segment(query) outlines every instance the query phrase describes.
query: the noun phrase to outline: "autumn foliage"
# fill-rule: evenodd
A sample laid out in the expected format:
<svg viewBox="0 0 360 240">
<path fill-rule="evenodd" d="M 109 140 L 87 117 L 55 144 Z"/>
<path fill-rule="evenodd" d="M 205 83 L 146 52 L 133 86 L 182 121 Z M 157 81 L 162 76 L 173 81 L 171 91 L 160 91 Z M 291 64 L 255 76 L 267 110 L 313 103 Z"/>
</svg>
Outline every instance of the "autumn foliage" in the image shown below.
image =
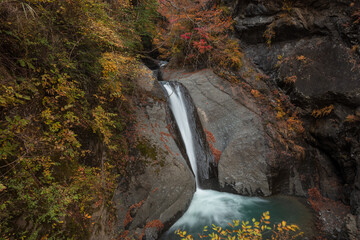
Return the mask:
<svg viewBox="0 0 360 240">
<path fill-rule="evenodd" d="M 162 57 L 166 58 L 173 57 L 176 63 L 181 66 L 185 65 L 197 68 L 207 66 L 214 66 L 237 69 L 241 67 L 242 63 L 241 61 L 242 55 L 237 42 L 229 37 L 229 32 L 232 28 L 232 18 L 226 14 L 222 8 L 212 4 L 212 1 L 204 0 L 194 2 L 190 0 L 181 1 L 179 0 L 159 0 L 159 13 L 168 19 L 159 25 L 159 33 L 154 42 L 158 47 Z"/>
<path fill-rule="evenodd" d="M 144 202 L 144 200 L 143 200 L 138 203 L 136 203 L 130 206 L 126 214 L 126 216 L 123 224 L 125 229 L 126 227 L 127 229 L 127 227 L 133 220 L 132 216 L 131 215 L 133 210 L 136 209 L 140 208 Z"/>
<path fill-rule="evenodd" d="M 151 228 L 156 228 L 157 233 L 158 232 L 162 232 L 161 231 L 164 227 L 164 225 L 160 220 L 156 219 L 148 222 L 147 222 L 143 230 L 142 235 L 138 238 L 141 240 L 144 238 L 146 229 Z"/>
<path fill-rule="evenodd" d="M 5 0 L 0 2 L 0 223 L 0 239 L 87 239 L 95 221 L 93 213 L 101 207 L 112 209 L 111 198 L 119 176 L 126 177 L 128 167 L 133 161 L 129 154 L 134 136 L 131 127 L 134 120 L 131 103 L 135 88 L 134 79 L 142 73 L 136 51 L 142 48 L 142 38 L 147 35 L 151 35 L 155 25 L 141 23 L 156 5 L 156 1 L 137 1 L 136 5 L 127 0 L 106 1 L 98 0 L 33 0 L 17 1 Z"/>
<path fill-rule="evenodd" d="M 265 238 L 268 239 L 267 236 L 271 236 L 271 240 L 291 240 L 298 239 L 304 234 L 298 230 L 300 230 L 298 226 L 294 224 L 289 224 L 285 221 L 275 224 L 271 225 L 269 212 L 264 212 L 260 218 L 260 220 L 256 220 L 254 217 L 251 221 L 246 221 L 234 220 L 227 225 L 229 226 L 217 226 L 213 224 L 209 227 L 205 225 L 202 233 L 197 236 L 193 236 L 185 231 L 179 229 L 175 231 L 175 234 L 183 240 L 201 239 L 222 240 L 261 240 Z"/>
<path fill-rule="evenodd" d="M 332 105 L 328 105 L 330 106 L 327 106 L 323 108 L 319 109 L 315 109 L 313 110 L 311 115 L 315 118 L 320 118 L 328 115 L 334 110 L 334 106 Z"/>
<path fill-rule="evenodd" d="M 214 157 L 215 162 L 218 163 L 220 159 L 222 152 L 216 148 L 215 149 L 214 145 L 216 141 L 214 136 L 209 130 L 205 129 L 206 137 L 209 144 L 210 149 Z"/>
</svg>

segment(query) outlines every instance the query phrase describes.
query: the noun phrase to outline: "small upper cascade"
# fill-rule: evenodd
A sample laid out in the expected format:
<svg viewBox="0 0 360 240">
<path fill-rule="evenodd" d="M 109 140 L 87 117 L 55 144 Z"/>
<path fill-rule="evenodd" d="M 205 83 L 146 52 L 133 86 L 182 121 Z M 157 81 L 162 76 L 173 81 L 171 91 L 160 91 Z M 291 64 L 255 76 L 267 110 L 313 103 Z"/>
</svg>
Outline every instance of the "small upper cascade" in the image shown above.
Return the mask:
<svg viewBox="0 0 360 240">
<path fill-rule="evenodd" d="M 194 151 L 193 135 L 191 129 L 188 115 L 185 102 L 184 97 L 180 89 L 179 85 L 172 86 L 168 83 L 164 83 L 163 85 L 169 97 L 168 102 L 171 110 L 174 116 L 182 137 L 185 146 L 186 152 L 190 162 L 193 171 L 195 176 L 197 189 L 199 187 L 199 183 L 196 158 L 195 149 Z"/>
</svg>

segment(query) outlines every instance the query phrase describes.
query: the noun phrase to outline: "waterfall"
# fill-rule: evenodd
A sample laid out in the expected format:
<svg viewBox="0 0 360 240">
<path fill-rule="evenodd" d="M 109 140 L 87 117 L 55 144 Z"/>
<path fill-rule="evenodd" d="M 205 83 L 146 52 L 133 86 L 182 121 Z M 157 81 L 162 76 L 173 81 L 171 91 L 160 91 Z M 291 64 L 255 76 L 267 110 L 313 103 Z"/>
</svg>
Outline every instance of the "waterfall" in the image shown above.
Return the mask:
<svg viewBox="0 0 360 240">
<path fill-rule="evenodd" d="M 217 183 L 217 168 L 208 143 L 206 139 L 206 135 L 201 124 L 201 122 L 197 114 L 197 110 L 187 89 L 181 84 L 177 82 L 162 82 L 162 85 L 168 96 L 168 105 L 172 114 L 168 116 L 172 116 L 171 123 L 171 131 L 173 131 L 177 143 L 184 157 L 188 162 L 194 174 L 196 181 L 196 187 L 204 189 L 213 188 Z"/>
<path fill-rule="evenodd" d="M 189 95 L 185 95 L 186 89 L 181 84 L 174 82 L 162 82 L 162 85 L 168 96 L 168 104 L 177 124 L 187 156 L 196 179 L 196 190 L 191 203 L 188 209 L 184 214 L 160 239 L 165 240 L 180 239 L 174 236 L 174 230 L 179 229 L 184 229 L 195 236 L 203 231 L 203 227 L 213 224 L 220 226 L 224 228 L 229 227 L 228 223 L 235 219 L 248 220 L 254 218 L 259 218 L 263 212 L 270 210 L 273 212 L 272 219 L 279 222 L 284 220 L 296 223 L 304 227 L 311 217 L 311 213 L 305 207 L 295 200 L 284 199 L 280 197 L 270 200 L 253 197 L 247 197 L 218 191 L 201 189 L 200 185 L 204 179 L 209 179 L 211 173 L 209 174 L 212 158 L 208 156 L 208 147 L 207 143 L 204 139 L 202 127 L 196 124 L 196 110 Z"/>
<path fill-rule="evenodd" d="M 187 156 L 188 156 L 191 166 L 195 176 L 196 182 L 196 186 L 199 187 L 199 180 L 198 175 L 196 158 L 194 149 L 193 136 L 190 125 L 186 107 L 182 91 L 180 91 L 179 85 L 172 86 L 168 83 L 164 83 L 164 87 L 169 97 L 168 102 L 171 110 L 174 116 L 179 129 L 181 134 L 181 136 L 185 146 Z"/>
</svg>

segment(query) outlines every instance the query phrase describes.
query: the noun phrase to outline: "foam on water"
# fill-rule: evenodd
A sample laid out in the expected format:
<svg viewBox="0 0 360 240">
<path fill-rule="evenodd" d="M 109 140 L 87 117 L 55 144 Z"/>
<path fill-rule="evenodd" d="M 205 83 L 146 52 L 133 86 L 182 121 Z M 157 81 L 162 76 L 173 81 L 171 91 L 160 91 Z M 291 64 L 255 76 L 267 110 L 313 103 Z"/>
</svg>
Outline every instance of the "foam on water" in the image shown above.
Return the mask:
<svg viewBox="0 0 360 240">
<path fill-rule="evenodd" d="M 198 189 L 195 193 L 188 209 L 184 215 L 172 226 L 171 230 L 178 229 L 178 228 L 193 229 L 207 225 L 212 224 L 223 226 L 235 219 L 242 219 L 244 216 L 246 208 L 253 208 L 261 205 L 267 202 L 267 200 L 256 198 L 251 198 L 233 194 L 211 190 L 206 190 Z"/>
<path fill-rule="evenodd" d="M 287 196 L 276 196 L 268 198 L 249 197 L 217 191 L 198 189 L 195 193 L 188 209 L 180 219 L 162 236 L 161 240 L 181 239 L 175 236 L 174 231 L 178 229 L 184 230 L 193 235 L 202 234 L 204 226 L 211 227 L 212 223 L 225 229 L 226 228 L 230 229 L 228 223 L 232 223 L 233 220 L 250 221 L 254 218 L 258 220 L 264 212 L 269 211 L 270 215 L 271 226 L 284 220 L 288 223 L 297 224 L 305 234 L 308 237 L 314 236 L 314 232 L 313 215 L 310 209 L 305 206 L 298 198 Z"/>
</svg>

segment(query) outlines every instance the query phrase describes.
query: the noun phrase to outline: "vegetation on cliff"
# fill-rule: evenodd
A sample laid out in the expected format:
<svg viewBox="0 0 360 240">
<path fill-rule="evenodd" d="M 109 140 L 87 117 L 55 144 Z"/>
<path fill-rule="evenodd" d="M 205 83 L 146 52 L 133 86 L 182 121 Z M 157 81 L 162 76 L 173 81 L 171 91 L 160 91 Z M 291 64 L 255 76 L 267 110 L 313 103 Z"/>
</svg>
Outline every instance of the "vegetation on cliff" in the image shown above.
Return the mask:
<svg viewBox="0 0 360 240">
<path fill-rule="evenodd" d="M 131 104 L 135 88 L 133 79 L 142 73 L 135 50 L 142 50 L 142 39 L 153 36 L 154 28 L 151 19 L 155 14 L 156 1 L 147 0 L 132 2 L 126 0 L 110 1 L 84 0 L 35 0 L 19 1 L 1 0 L 0 5 L 0 193 L 0 239 L 38 239 L 42 238 L 57 239 L 83 239 L 87 237 L 94 223 L 91 214 L 102 206 L 111 206 L 110 200 L 118 177 L 126 175 L 131 161 L 129 154 L 132 139 L 131 130 L 133 120 Z"/>
<path fill-rule="evenodd" d="M 234 69 L 238 70 L 242 65 L 241 59 L 243 55 L 236 40 L 232 39 L 229 35 L 232 29 L 233 21 L 226 7 L 219 6 L 212 1 L 207 0 L 195 1 L 188 0 L 184 1 L 176 0 L 161 0 L 159 13 L 167 19 L 159 25 L 159 32 L 153 41 L 157 46 L 162 57 L 167 57 L 171 56 L 176 66 L 190 66 L 194 68 L 210 67 Z"/>
</svg>

